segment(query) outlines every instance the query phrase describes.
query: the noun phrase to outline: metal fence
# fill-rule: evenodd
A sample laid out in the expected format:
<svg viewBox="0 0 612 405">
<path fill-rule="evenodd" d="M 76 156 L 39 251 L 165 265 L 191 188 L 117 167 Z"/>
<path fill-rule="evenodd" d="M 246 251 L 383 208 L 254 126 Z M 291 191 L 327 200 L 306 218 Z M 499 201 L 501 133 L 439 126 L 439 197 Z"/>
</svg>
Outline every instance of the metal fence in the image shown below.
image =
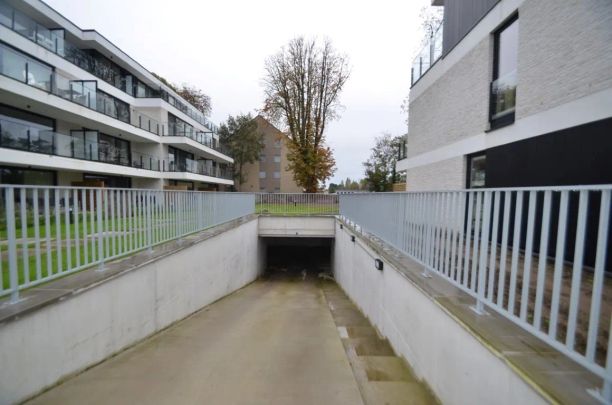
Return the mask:
<svg viewBox="0 0 612 405">
<path fill-rule="evenodd" d="M 305 215 L 334 215 L 339 214 L 338 195 L 334 194 L 294 193 L 262 193 L 256 195 L 256 213 L 260 214 L 277 215 L 292 215 L 296 216 Z"/>
<path fill-rule="evenodd" d="M 503 315 L 604 379 L 603 395 L 609 399 L 612 395 L 612 355 L 610 335 L 612 308 L 611 258 L 606 256 L 612 249 L 609 236 L 611 185 L 600 186 L 510 189 L 487 189 L 459 191 L 363 194 L 340 195 L 340 214 L 359 230 L 373 235 L 392 245 L 423 265 L 425 277 L 432 271 L 476 298 L 474 310 L 480 314 L 488 307 Z"/>
<path fill-rule="evenodd" d="M 99 188 L 13 186 L 1 185 L 0 193 L 0 297 L 10 294 L 13 302 L 17 301 L 20 290 L 96 265 L 103 267 L 106 261 L 202 230 L 254 212 L 254 194 Z"/>
</svg>

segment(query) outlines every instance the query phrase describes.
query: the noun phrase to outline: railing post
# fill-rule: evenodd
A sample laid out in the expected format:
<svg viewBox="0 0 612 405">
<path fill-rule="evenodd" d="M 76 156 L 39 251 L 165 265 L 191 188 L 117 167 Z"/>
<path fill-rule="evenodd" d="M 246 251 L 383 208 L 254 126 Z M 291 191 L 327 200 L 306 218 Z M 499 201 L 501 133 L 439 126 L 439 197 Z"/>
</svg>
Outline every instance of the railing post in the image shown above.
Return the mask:
<svg viewBox="0 0 612 405">
<path fill-rule="evenodd" d="M 6 211 L 8 246 L 9 272 L 9 286 L 11 291 L 10 302 L 15 304 L 19 299 L 19 286 L 17 262 L 16 233 L 15 214 L 14 191 L 14 187 L 8 187 L 5 192 L 6 204 Z"/>
<path fill-rule="evenodd" d="M 104 254 L 103 231 L 103 222 L 102 207 L 103 203 L 102 194 L 102 189 L 98 189 L 96 192 L 96 215 L 98 235 L 98 257 L 99 263 L 98 270 L 103 271 L 105 266 L 104 264 L 105 258 Z"/>
<path fill-rule="evenodd" d="M 478 271 L 478 281 L 476 299 L 476 304 L 473 309 L 477 314 L 481 315 L 485 314 L 484 306 L 485 296 L 487 263 L 487 259 L 489 240 L 489 228 L 491 209 L 491 192 L 487 190 L 484 194 L 484 201 L 482 217 L 482 230 L 480 238 L 480 252 Z M 478 229 L 475 229 L 474 236 L 475 242 L 478 237 Z M 489 269 L 490 272 L 494 271 L 493 269 Z"/>
<path fill-rule="evenodd" d="M 151 191 L 147 191 L 146 199 L 147 205 L 146 203 L 147 226 L 147 235 L 148 253 L 152 253 L 153 249 L 152 248 L 153 243 L 152 234 L 152 196 Z"/>
</svg>

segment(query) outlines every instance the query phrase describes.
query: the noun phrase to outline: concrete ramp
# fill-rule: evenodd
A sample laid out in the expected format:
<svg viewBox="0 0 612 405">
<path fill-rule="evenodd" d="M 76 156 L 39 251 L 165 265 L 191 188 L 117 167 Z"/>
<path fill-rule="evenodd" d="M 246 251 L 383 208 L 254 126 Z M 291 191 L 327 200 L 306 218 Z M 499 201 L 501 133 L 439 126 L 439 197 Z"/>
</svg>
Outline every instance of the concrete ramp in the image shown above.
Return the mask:
<svg viewBox="0 0 612 405">
<path fill-rule="evenodd" d="M 300 237 L 333 238 L 335 235 L 335 216 L 259 216 L 258 232 L 260 237 Z"/>
<path fill-rule="evenodd" d="M 359 389 L 332 316 L 314 276 L 303 279 L 301 275 L 291 278 L 285 273 L 279 273 L 278 277 L 256 282 L 224 298 L 165 331 L 85 372 L 32 400 L 29 404 L 116 404 L 120 403 L 141 404 L 338 404 L 357 405 L 363 403 Z"/>
</svg>

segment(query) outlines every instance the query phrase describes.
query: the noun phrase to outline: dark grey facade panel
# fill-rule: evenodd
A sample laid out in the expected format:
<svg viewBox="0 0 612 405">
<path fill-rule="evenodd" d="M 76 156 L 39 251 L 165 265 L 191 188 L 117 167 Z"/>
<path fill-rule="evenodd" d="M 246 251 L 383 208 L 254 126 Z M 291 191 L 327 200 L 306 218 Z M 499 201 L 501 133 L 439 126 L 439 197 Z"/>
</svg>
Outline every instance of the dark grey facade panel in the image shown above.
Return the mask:
<svg viewBox="0 0 612 405">
<path fill-rule="evenodd" d="M 444 20 L 443 43 L 443 57 L 459 42 L 463 39 L 463 38 L 500 0 L 446 0 L 444 4 Z"/>
</svg>

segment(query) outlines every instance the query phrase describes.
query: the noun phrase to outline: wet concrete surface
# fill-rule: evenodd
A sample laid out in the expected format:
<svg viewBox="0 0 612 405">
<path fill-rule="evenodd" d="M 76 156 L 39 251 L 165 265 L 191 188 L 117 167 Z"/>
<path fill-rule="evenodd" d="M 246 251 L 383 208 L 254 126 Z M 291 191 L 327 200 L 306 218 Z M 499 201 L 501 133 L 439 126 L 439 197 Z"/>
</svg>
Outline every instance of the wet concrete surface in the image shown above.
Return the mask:
<svg viewBox="0 0 612 405">
<path fill-rule="evenodd" d="M 404 360 L 396 356 L 392 348 L 386 339 L 381 338 L 365 317 L 338 286 L 332 282 L 326 282 L 321 285 L 329 307 L 339 332 L 344 347 L 360 389 L 364 403 L 370 405 L 380 404 L 391 405 L 415 404 L 413 405 L 436 404 L 437 400 L 423 383 L 416 378 Z"/>
<path fill-rule="evenodd" d="M 324 281 L 314 272 L 281 269 L 226 297 L 151 338 L 72 378 L 31 400 L 29 404 L 324 404 L 425 404 L 434 402 L 425 387 L 417 382 L 402 360 L 397 358 L 386 341 L 380 339 L 367 320 L 356 308 L 333 281 Z"/>
</svg>

